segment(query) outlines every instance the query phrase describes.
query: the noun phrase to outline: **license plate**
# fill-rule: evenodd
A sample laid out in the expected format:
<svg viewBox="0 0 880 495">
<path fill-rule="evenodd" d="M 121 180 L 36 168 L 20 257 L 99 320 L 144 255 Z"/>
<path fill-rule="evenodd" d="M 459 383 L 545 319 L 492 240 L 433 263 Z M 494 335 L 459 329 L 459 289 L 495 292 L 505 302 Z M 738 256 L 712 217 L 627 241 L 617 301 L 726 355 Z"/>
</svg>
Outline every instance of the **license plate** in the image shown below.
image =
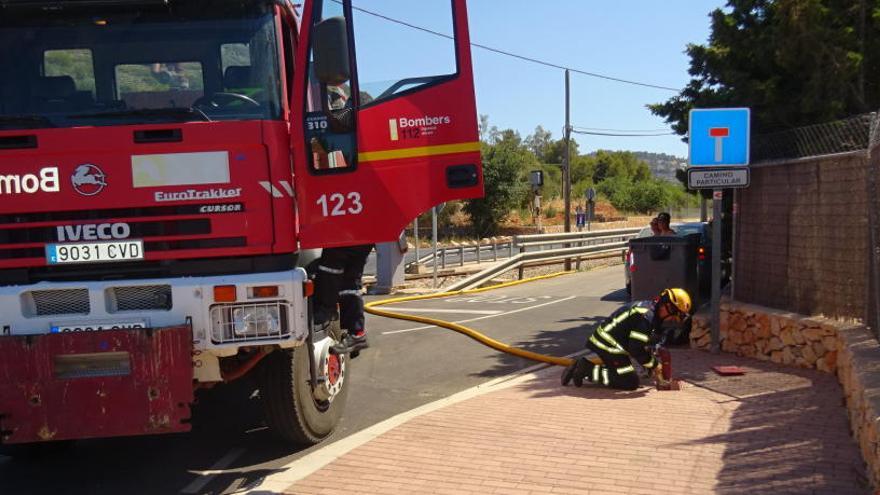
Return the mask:
<svg viewBox="0 0 880 495">
<path fill-rule="evenodd" d="M 50 327 L 50 333 L 56 333 L 87 332 L 98 331 L 117 330 L 130 329 L 147 328 L 147 323 L 143 320 L 137 321 L 122 322 L 108 323 L 98 323 L 94 322 L 78 324 L 54 325 Z"/>
<path fill-rule="evenodd" d="M 46 246 L 47 264 L 59 264 L 92 263 L 137 260 L 144 260 L 143 240 L 124 241 L 89 243 L 80 243 L 50 244 Z"/>
</svg>

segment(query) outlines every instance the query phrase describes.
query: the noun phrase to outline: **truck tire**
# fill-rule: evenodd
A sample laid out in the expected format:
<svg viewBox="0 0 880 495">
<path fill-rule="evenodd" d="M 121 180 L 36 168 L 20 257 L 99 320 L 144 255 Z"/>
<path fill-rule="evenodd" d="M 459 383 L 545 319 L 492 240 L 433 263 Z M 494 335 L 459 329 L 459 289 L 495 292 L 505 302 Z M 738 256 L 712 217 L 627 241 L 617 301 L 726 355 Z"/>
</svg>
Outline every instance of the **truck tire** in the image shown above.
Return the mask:
<svg viewBox="0 0 880 495">
<path fill-rule="evenodd" d="M 347 380 L 342 381 L 341 388 L 331 401 L 319 400 L 313 395 L 309 380 L 310 376 L 309 367 L 308 348 L 304 345 L 290 350 L 276 351 L 265 358 L 260 387 L 260 394 L 263 401 L 266 419 L 269 427 L 284 440 L 298 445 L 307 446 L 314 445 L 332 434 L 340 419 L 345 405 L 348 391 Z"/>
</svg>

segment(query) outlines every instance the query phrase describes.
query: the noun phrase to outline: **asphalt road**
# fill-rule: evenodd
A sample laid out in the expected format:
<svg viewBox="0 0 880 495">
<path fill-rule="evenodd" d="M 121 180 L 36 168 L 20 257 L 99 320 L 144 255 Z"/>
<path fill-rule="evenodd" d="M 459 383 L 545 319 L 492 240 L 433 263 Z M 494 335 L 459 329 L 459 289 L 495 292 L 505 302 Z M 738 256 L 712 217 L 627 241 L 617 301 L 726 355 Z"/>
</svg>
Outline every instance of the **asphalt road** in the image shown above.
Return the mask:
<svg viewBox="0 0 880 495">
<path fill-rule="evenodd" d="M 80 441 L 67 448 L 30 462 L 0 457 L 0 493 L 64 494 L 131 494 L 182 493 L 223 494 L 240 492 L 293 460 L 322 446 L 302 450 L 277 442 L 262 424 L 259 400 L 252 383 L 247 381 L 200 392 L 193 414 L 193 431 L 187 434 Z M 339 439 L 395 415 L 496 378 L 531 366 L 535 363 L 494 351 L 447 329 L 369 316 L 367 321 L 371 347 L 351 363 L 351 387 L 345 416 L 332 440 Z M 533 351 L 561 356 L 582 350 L 585 335 L 594 324 L 625 301 L 621 266 L 613 267 L 555 278 L 470 296 L 406 303 L 396 307 L 411 309 L 413 313 L 462 322 L 494 338 Z"/>
</svg>

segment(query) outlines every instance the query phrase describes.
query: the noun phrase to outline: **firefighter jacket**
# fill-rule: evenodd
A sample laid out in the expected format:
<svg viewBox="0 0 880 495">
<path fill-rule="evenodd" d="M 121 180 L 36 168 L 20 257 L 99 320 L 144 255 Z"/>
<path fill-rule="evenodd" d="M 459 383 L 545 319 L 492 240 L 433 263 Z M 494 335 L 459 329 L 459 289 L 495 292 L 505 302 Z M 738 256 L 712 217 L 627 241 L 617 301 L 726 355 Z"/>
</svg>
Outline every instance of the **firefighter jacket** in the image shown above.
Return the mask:
<svg viewBox="0 0 880 495">
<path fill-rule="evenodd" d="M 638 301 L 618 309 L 602 322 L 588 340 L 587 347 L 597 352 L 605 359 L 609 358 L 619 363 L 628 362 L 630 357 L 649 370 L 658 364 L 652 354 L 647 348 L 655 329 L 654 318 L 654 306 L 652 301 Z"/>
</svg>

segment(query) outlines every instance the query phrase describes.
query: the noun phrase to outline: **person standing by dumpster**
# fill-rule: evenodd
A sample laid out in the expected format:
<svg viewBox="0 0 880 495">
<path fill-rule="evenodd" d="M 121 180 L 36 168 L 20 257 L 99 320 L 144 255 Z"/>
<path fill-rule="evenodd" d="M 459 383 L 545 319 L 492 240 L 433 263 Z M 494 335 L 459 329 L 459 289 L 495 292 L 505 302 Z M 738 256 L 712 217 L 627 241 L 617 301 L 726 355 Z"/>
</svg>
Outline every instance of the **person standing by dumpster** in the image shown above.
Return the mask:
<svg viewBox="0 0 880 495">
<path fill-rule="evenodd" d="M 662 212 L 657 215 L 656 219 L 657 229 L 654 233 L 656 235 L 666 236 L 673 235 L 677 234 L 675 230 L 671 229 L 670 225 L 671 219 L 671 215 L 667 212 Z"/>
<path fill-rule="evenodd" d="M 690 315 L 692 304 L 690 295 L 682 288 L 665 289 L 653 300 L 636 301 L 622 307 L 605 319 L 588 339 L 585 347 L 601 359 L 601 364 L 596 364 L 586 357 L 581 357 L 564 370 L 561 381 L 564 387 L 572 382 L 580 388 L 585 380 L 611 388 L 623 390 L 635 390 L 639 385 L 639 380 L 632 362 L 633 359 L 646 369 L 656 371 L 658 363 L 649 348 L 666 340 L 670 325 L 681 325 Z"/>
</svg>

